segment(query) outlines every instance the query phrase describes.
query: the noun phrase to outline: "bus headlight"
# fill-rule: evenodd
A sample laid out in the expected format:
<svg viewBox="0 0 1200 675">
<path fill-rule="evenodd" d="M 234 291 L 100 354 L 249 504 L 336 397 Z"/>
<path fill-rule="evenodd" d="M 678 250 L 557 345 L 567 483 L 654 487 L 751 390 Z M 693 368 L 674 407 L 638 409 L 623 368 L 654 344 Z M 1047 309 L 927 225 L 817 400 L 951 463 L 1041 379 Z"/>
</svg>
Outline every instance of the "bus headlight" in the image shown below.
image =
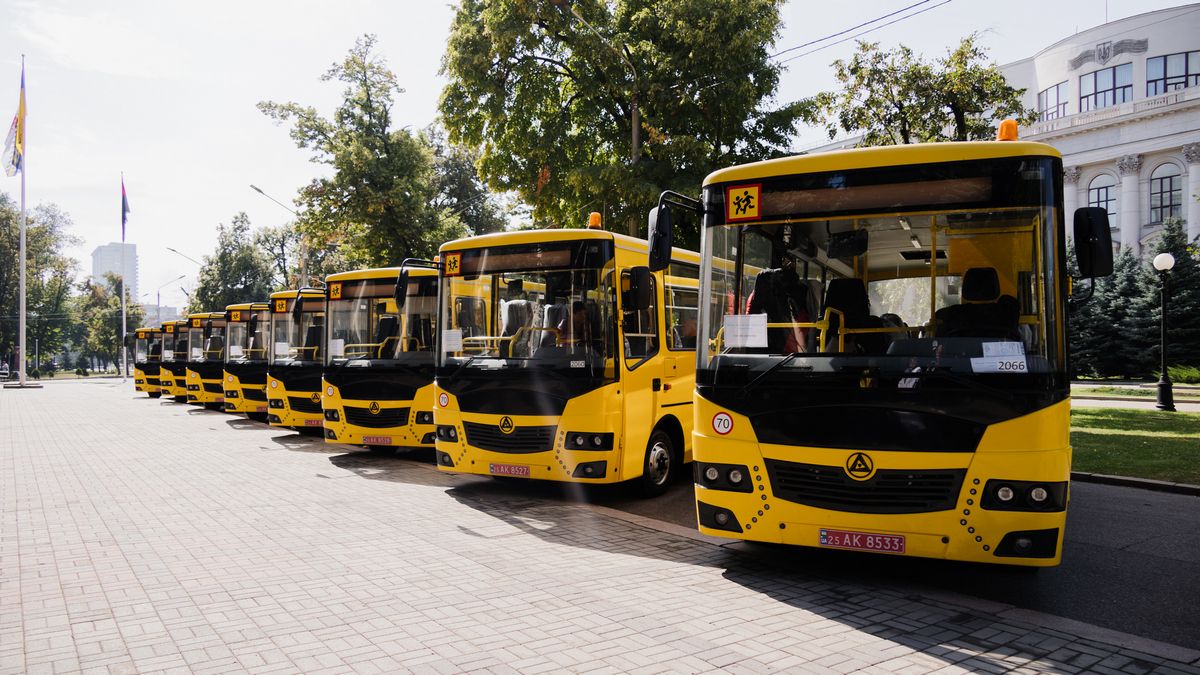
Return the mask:
<svg viewBox="0 0 1200 675">
<path fill-rule="evenodd" d="M 568 431 L 564 441 L 564 448 L 574 450 L 611 450 L 614 446 L 614 435 L 610 433 L 574 432 Z"/>
<path fill-rule="evenodd" d="M 436 439 L 444 441 L 454 441 L 457 437 L 457 433 L 455 427 L 452 425 L 438 425 L 436 429 Z"/>
<path fill-rule="evenodd" d="M 754 489 L 751 481 L 746 479 L 750 474 L 748 467 L 743 465 L 721 464 L 712 464 L 695 462 L 695 482 L 700 486 L 710 489 L 745 493 L 752 492 Z"/>
<path fill-rule="evenodd" d="M 415 424 L 434 424 L 433 411 L 417 411 L 415 418 Z"/>
<path fill-rule="evenodd" d="M 1068 496 L 1068 485 L 1066 481 L 1055 482 L 1002 480 L 989 480 L 984 487 L 980 502 L 981 507 L 989 510 L 1031 512 L 1059 512 L 1065 510 Z"/>
</svg>

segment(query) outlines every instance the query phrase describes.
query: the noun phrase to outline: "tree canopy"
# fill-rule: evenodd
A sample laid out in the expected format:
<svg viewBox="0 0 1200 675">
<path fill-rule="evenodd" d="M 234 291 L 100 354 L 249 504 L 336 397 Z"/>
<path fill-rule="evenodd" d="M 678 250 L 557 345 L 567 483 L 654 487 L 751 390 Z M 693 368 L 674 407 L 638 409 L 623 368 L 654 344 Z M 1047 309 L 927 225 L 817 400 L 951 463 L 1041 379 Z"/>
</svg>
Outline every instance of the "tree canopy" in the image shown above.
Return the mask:
<svg viewBox="0 0 1200 675">
<path fill-rule="evenodd" d="M 607 228 L 643 232 L 645 216 L 665 188 L 696 194 L 704 176 L 718 167 L 777 156 L 785 152 L 802 109 L 796 104 L 773 106 L 781 68 L 769 61 L 769 49 L 779 32 L 781 0 L 654 0 L 615 0 L 611 2 L 465 0 L 458 6 L 442 67 L 449 80 L 439 105 L 452 142 L 479 149 L 478 170 L 493 190 L 515 191 L 534 208 L 534 221 L 547 226 L 583 226 L 589 211 L 603 212 Z M 631 162 L 632 115 L 636 99 L 640 148 Z M 698 231 L 681 226 L 681 243 L 695 243 Z"/>
<path fill-rule="evenodd" d="M 987 61 L 987 51 L 979 45 L 977 34 L 965 38 L 943 57 L 928 61 L 905 46 L 883 51 L 878 43 L 859 41 L 857 52 L 848 60 L 837 60 L 832 64 L 841 89 L 818 94 L 807 101 L 806 113 L 811 122 L 824 124 L 831 139 L 842 133 L 863 136 L 861 144 L 865 146 L 905 144 L 924 142 L 981 140 L 993 138 L 998 121 L 1013 117 L 1023 124 L 1033 123 L 1037 113 L 1021 102 L 1023 90 L 1010 87 L 996 65 Z"/>
<path fill-rule="evenodd" d="M 228 225 L 218 224 L 218 243 L 213 254 L 204 256 L 204 262 L 200 270 L 196 289 L 191 296 L 186 312 L 221 311 L 228 305 L 249 302 L 265 302 L 272 291 L 280 289 L 273 283 L 274 275 L 270 259 L 265 251 L 256 244 L 250 233 L 250 222 L 245 213 L 236 214 Z"/>
<path fill-rule="evenodd" d="M 297 225 L 306 247 L 315 250 L 339 249 L 351 267 L 396 264 L 408 256 L 432 256 L 442 242 L 467 234 L 458 216 L 434 205 L 436 195 L 434 157 L 428 143 L 406 128 L 395 129 L 391 112 L 396 96 L 404 92 L 382 58 L 374 53 L 375 37 L 368 35 L 359 39 L 343 61 L 334 64 L 320 79 L 345 83 L 343 99 L 331 118 L 324 117 L 313 107 L 294 103 L 261 102 L 258 109 L 278 123 L 291 123 L 291 136 L 300 148 L 311 151 L 311 160 L 332 167 L 333 176 L 318 178 L 300 190 L 297 203 L 302 207 Z"/>
</svg>

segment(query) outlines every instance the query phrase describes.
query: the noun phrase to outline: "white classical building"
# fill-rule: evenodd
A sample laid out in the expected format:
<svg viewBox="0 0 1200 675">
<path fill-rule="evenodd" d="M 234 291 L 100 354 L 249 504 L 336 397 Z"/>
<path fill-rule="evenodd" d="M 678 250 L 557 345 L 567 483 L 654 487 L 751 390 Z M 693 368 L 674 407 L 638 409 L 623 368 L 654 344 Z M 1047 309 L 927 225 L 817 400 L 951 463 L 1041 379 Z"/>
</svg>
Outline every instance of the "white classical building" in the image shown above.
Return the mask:
<svg viewBox="0 0 1200 675">
<path fill-rule="evenodd" d="M 1200 235 L 1200 108 L 1200 2 L 1133 16 L 1085 30 L 1051 45 L 1031 57 L 1000 67 L 1011 86 L 1026 89 L 1025 103 L 1039 111 L 1039 122 L 1021 130 L 1021 139 L 1048 143 L 1064 155 L 1065 210 L 1069 215 L 1079 205 L 1101 206 L 1108 210 L 1114 230 L 1114 240 L 1138 253 L 1156 234 L 1165 217 L 1185 218 L 1190 241 Z"/>
</svg>

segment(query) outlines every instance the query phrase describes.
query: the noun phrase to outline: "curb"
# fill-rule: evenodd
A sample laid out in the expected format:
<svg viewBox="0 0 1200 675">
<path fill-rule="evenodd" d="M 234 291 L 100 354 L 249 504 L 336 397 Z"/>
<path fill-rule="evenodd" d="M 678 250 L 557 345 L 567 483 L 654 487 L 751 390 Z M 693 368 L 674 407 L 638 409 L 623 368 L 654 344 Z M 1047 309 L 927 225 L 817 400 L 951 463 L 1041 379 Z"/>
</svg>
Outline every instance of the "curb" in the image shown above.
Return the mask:
<svg viewBox="0 0 1200 675">
<path fill-rule="evenodd" d="M 1148 479 L 1081 472 L 1071 472 L 1071 480 L 1083 482 L 1135 488 L 1193 496 L 1200 496 L 1200 485 L 1163 481 Z"/>
</svg>

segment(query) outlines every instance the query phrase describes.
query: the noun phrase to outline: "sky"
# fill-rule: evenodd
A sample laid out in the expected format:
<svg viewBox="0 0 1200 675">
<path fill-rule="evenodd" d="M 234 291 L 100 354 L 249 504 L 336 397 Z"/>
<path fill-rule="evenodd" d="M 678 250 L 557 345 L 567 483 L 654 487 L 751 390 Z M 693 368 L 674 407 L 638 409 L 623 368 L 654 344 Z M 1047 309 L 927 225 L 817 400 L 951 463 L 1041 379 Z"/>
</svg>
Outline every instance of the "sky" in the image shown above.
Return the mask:
<svg viewBox="0 0 1200 675">
<path fill-rule="evenodd" d="M 120 239 L 120 181 L 123 172 L 131 209 L 126 240 L 138 246 L 140 302 L 152 304 L 160 286 L 162 305 L 183 306 L 200 267 L 183 256 L 200 260 L 215 247 L 217 226 L 244 210 L 255 227 L 282 224 L 293 217 L 282 207 L 251 190 L 251 184 L 289 205 L 298 188 L 325 171 L 256 108 L 258 101 L 297 101 L 329 114 L 340 99 L 341 86 L 318 78 L 366 32 L 378 35 L 378 48 L 406 92 L 397 98 L 393 116 L 398 126 L 424 127 L 436 119 L 438 97 L 445 81 L 438 72 L 454 8 L 443 0 L 366 1 L 254 0 L 185 3 L 156 0 L 0 0 L 0 118 L 16 112 L 21 54 L 26 55 L 27 117 L 27 204 L 56 203 L 73 218 L 72 233 L 81 241 L 68 252 L 80 261 L 80 276 L 90 274 L 93 248 Z M 904 44 L 930 57 L 938 55 L 969 33 L 979 32 L 991 58 L 1001 64 L 1025 58 L 1076 32 L 1127 16 L 1188 3 L 1177 0 L 1012 0 L 1002 3 L 973 0 L 933 0 L 931 10 L 863 36 L 887 47 Z M 781 13 L 785 25 L 775 45 L 778 51 L 832 34 L 911 5 L 916 0 L 863 0 L 835 3 L 789 0 Z M 777 98 L 782 103 L 834 88 L 830 62 L 853 53 L 853 39 L 787 62 Z M 802 130 L 792 146 L 799 149 L 820 140 L 819 131 Z M 0 190 L 17 199 L 20 178 L 0 178 Z"/>
</svg>

